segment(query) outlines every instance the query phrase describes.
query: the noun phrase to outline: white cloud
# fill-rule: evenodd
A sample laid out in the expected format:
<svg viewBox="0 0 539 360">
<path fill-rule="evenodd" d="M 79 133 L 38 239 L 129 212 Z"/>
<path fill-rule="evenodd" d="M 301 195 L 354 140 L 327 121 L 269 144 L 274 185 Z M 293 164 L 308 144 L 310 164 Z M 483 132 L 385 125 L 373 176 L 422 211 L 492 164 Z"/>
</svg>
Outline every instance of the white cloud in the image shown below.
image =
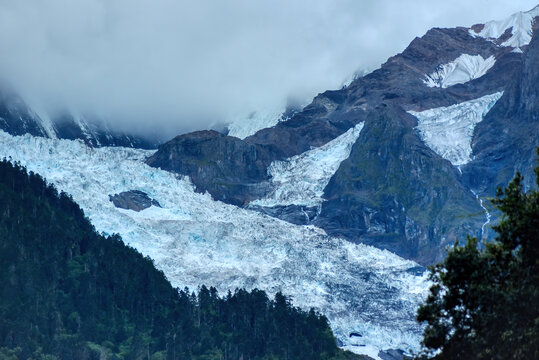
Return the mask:
<svg viewBox="0 0 539 360">
<path fill-rule="evenodd" d="M 533 1 L 473 1 L 391 0 L 369 1 L 336 0 L 328 1 L 221 1 L 67 0 L 2 0 L 0 4 L 0 73 L 16 85 L 46 103 L 63 103 L 84 111 L 89 110 L 106 114 L 127 123 L 180 131 L 205 127 L 232 114 L 245 114 L 259 108 L 278 107 L 289 97 L 307 98 L 327 89 L 336 88 L 355 70 L 375 68 L 392 55 L 403 50 L 414 37 L 423 35 L 430 27 L 466 26 L 504 17 L 518 10 L 527 10 L 535 5 Z"/>
</svg>

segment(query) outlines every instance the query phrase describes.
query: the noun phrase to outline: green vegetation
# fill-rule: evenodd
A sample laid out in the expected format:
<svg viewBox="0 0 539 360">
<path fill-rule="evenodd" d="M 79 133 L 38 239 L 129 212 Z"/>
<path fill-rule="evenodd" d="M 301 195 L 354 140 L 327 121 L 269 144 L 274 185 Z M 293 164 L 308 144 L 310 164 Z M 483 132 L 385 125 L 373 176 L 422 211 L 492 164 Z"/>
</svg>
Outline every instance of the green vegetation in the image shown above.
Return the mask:
<svg viewBox="0 0 539 360">
<path fill-rule="evenodd" d="M 502 219 L 494 229 L 498 235 L 495 240 L 480 247 L 476 238 L 469 238 L 464 246 L 455 246 L 449 253 L 444 262 L 431 268 L 430 278 L 434 283 L 425 304 L 418 310 L 418 321 L 427 323 L 423 343 L 425 350 L 419 358 L 452 359 L 520 359 L 524 360 L 539 359 L 539 190 L 523 193 L 522 176 L 518 174 L 504 191 L 498 189 L 497 199 L 493 201 L 502 214 Z M 535 171 L 539 188 L 539 166 Z"/>
<path fill-rule="evenodd" d="M 0 166 L 0 359 L 149 359 L 154 360 L 177 359 L 273 359 L 348 359 L 357 357 L 338 348 L 326 318 L 312 311 L 304 312 L 292 306 L 288 298 L 279 293 L 271 301 L 263 291 L 238 290 L 221 298 L 214 288 L 201 287 L 196 295 L 187 289 L 180 291 L 172 287 L 162 272 L 156 270 L 151 260 L 124 244 L 119 236 L 104 237 L 96 232 L 79 207 L 70 197 L 44 182 L 42 178 L 4 160 Z"/>
</svg>

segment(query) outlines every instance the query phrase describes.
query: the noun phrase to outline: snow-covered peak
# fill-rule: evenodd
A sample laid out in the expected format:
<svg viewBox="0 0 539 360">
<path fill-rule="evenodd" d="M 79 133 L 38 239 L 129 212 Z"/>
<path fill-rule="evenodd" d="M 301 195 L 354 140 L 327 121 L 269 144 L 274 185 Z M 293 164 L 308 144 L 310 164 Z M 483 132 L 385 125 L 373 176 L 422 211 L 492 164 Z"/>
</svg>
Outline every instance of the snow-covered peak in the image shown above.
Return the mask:
<svg viewBox="0 0 539 360">
<path fill-rule="evenodd" d="M 485 23 L 482 29 L 478 32 L 472 29 L 468 31 L 474 37 L 479 36 L 491 41 L 496 41 L 507 31 L 511 31 L 511 36 L 503 41 L 500 46 L 511 47 L 520 50 L 521 47 L 529 44 L 532 36 L 532 26 L 535 17 L 539 16 L 539 5 L 529 11 L 525 12 L 518 12 L 503 20 L 493 21 Z"/>
<path fill-rule="evenodd" d="M 476 55 L 462 54 L 452 62 L 440 65 L 433 73 L 426 75 L 423 81 L 428 87 L 438 87 L 445 88 L 457 84 L 461 84 L 480 77 L 486 74 L 491 67 L 495 64 L 496 59 L 492 56 L 485 59 L 480 55 Z"/>
</svg>

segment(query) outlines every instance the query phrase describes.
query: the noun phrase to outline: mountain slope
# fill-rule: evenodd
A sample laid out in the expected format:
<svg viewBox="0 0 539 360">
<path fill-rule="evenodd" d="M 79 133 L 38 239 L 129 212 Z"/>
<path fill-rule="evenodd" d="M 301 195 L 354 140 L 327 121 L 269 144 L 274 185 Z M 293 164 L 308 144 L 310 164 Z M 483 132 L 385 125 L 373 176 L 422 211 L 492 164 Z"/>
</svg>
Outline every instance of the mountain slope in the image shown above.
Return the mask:
<svg viewBox="0 0 539 360">
<path fill-rule="evenodd" d="M 484 199 L 493 196 L 496 185 L 507 183 L 517 169 L 527 175 L 533 168 L 533 148 L 538 145 L 536 109 L 537 57 L 536 44 L 539 33 L 535 18 L 539 12 L 538 8 L 514 15 L 504 22 L 449 29 L 432 28 L 423 37 L 414 39 L 403 52 L 392 57 L 376 71 L 356 79 L 343 89 L 321 93 L 311 103 L 291 118 L 244 139 L 244 148 L 256 149 L 260 157 L 250 161 L 245 152 L 238 154 L 246 162 L 236 164 L 227 171 L 241 174 L 257 163 L 257 175 L 236 178 L 235 188 L 221 189 L 222 179 L 205 175 L 214 173 L 215 163 L 200 162 L 188 171 L 167 160 L 172 156 L 170 145 L 163 145 L 148 164 L 191 177 L 198 191 L 208 191 L 216 199 L 249 207 L 295 223 L 316 225 L 336 236 L 343 236 L 352 241 L 367 243 L 426 264 L 442 259 L 446 246 L 467 235 L 490 236 L 485 227 L 492 216 L 484 206 Z M 306 206 L 302 199 L 291 203 L 261 207 L 257 204 L 278 191 L 280 174 L 274 172 L 277 164 L 291 161 L 297 156 L 327 144 L 358 124 L 365 124 L 347 160 L 335 159 L 335 174 L 325 188 L 321 206 Z M 218 142 L 198 142 L 195 135 L 187 134 L 183 138 L 192 138 L 189 151 L 202 153 L 201 160 L 218 148 Z M 176 151 L 173 156 L 180 159 L 187 156 L 185 151 Z M 495 34 L 489 30 L 495 28 L 504 30 Z"/>
<path fill-rule="evenodd" d="M 72 196 L 79 203 L 98 230 L 109 234 L 119 233 L 128 244 L 153 259 L 157 268 L 163 271 L 174 286 L 196 288 L 202 284 L 212 284 L 221 294 L 236 288 L 259 289 L 272 293 L 280 291 L 293 298 L 294 305 L 306 309 L 313 307 L 328 317 L 331 326 L 341 345 L 355 352 L 376 356 L 380 350 L 399 349 L 403 350 L 418 349 L 422 328 L 415 322 L 415 312 L 428 287 L 423 268 L 414 262 L 405 260 L 389 252 L 327 236 L 324 231 L 312 226 L 299 226 L 252 211 L 215 201 L 207 194 L 196 193 L 188 179 L 146 165 L 144 161 L 153 151 L 115 147 L 92 148 L 79 141 L 57 140 L 28 136 L 16 137 L 0 132 L 0 155 L 20 162 Z M 160 203 L 138 212 L 115 207 L 109 196 L 131 190 L 140 191 Z M 362 337 L 350 337 L 350 333 L 359 333 Z"/>
<path fill-rule="evenodd" d="M 349 158 L 343 162 L 324 191 L 327 201 L 323 204 L 321 214 L 316 223 L 330 233 L 342 235 L 349 239 L 387 248 L 406 257 L 420 259 L 427 262 L 441 256 L 438 245 L 442 240 L 440 236 L 450 236 L 449 228 L 455 224 L 455 217 L 476 212 L 475 203 L 468 201 L 470 193 L 458 183 L 458 172 L 446 161 L 438 156 L 419 139 L 410 124 L 415 124 L 414 118 L 405 114 L 399 107 L 381 105 L 381 107 L 368 118 L 364 131 L 354 146 Z M 471 232 L 475 223 L 464 217 L 458 222 L 461 227 Z M 436 234 L 432 228 L 440 229 L 441 234 Z M 407 119 L 408 123 L 402 123 L 402 118 Z"/>
<path fill-rule="evenodd" d="M 516 66 L 504 94 L 487 115 L 483 122 L 479 123 L 474 134 L 472 145 L 475 160 L 463 168 L 465 182 L 484 196 L 493 196 L 497 187 L 502 186 L 510 181 L 516 171 L 520 171 L 524 177 L 524 185 L 528 189 L 533 186 L 535 160 L 534 151 L 539 144 L 539 76 L 539 22 L 535 21 L 531 41 L 524 51 L 522 63 Z"/>
<path fill-rule="evenodd" d="M 21 358 L 45 358 L 47 354 L 63 359 L 95 359 L 99 358 L 138 359 L 149 357 L 163 359 L 205 359 L 238 358 L 335 359 L 360 358 L 339 350 L 325 318 L 312 312 L 308 313 L 295 309 L 281 293 L 271 302 L 263 291 L 238 291 L 220 299 L 215 289 L 200 288 L 198 296 L 173 289 L 162 272 L 156 270 L 151 259 L 124 245 L 119 236 L 105 237 L 97 234 L 80 209 L 69 197 L 44 182 L 40 177 L 4 160 L 0 164 L 0 265 L 3 270 L 0 274 L 0 315 L 2 319 L 0 327 L 0 355 L 14 354 Z"/>
<path fill-rule="evenodd" d="M 92 146 L 121 146 L 141 148 L 156 148 L 156 143 L 151 137 L 143 138 L 139 136 L 130 135 L 112 128 L 106 121 L 95 116 L 87 116 L 71 111 L 65 111 L 59 112 L 52 116 L 38 106 L 33 106 L 17 93 L 0 84 L 0 129 L 13 135 L 19 135 L 28 134 L 50 138 L 75 139 L 80 139 Z"/>
</svg>

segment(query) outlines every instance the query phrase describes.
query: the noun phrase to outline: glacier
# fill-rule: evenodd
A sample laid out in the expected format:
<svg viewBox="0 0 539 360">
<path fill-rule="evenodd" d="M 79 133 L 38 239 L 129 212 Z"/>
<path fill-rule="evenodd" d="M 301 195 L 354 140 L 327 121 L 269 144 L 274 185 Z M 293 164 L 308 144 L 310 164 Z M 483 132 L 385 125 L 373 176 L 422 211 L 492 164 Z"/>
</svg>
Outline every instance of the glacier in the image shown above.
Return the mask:
<svg viewBox="0 0 539 360">
<path fill-rule="evenodd" d="M 503 20 L 491 21 L 485 23 L 481 31 L 477 32 L 471 29 L 469 30 L 469 34 L 474 37 L 481 37 L 494 42 L 502 36 L 507 31 L 511 31 L 511 36 L 500 44 L 501 46 L 508 47 L 513 47 L 517 52 L 521 52 L 522 47 L 530 43 L 533 31 L 532 26 L 535 17 L 539 16 L 539 4 L 528 12 L 518 12 Z"/>
<path fill-rule="evenodd" d="M 461 84 L 479 78 L 487 73 L 490 68 L 495 65 L 495 59 L 493 55 L 486 59 L 479 55 L 462 54 L 452 62 L 440 65 L 433 73 L 426 75 L 423 81 L 428 87 L 437 87 L 446 88 L 457 84 Z"/>
<path fill-rule="evenodd" d="M 340 136 L 321 146 L 292 157 L 283 161 L 274 161 L 268 168 L 268 172 L 272 189 L 268 195 L 262 199 L 252 201 L 249 205 L 254 205 L 268 207 L 280 205 L 302 205 L 314 207 L 322 203 L 322 197 L 324 190 L 331 178 L 338 169 L 342 161 L 349 157 L 353 145 L 357 140 L 365 123 L 361 122 Z"/>
<path fill-rule="evenodd" d="M 387 251 L 327 236 L 324 231 L 312 226 L 299 226 L 253 211 L 214 201 L 209 194 L 196 193 L 188 178 L 147 166 L 144 161 L 154 151 L 116 147 L 91 148 L 81 142 L 28 136 L 13 136 L 0 131 L 0 156 L 16 161 L 44 177 L 59 189 L 71 195 L 82 208 L 97 230 L 106 234 L 119 233 L 126 243 L 152 258 L 157 268 L 163 271 L 174 286 L 196 288 L 202 284 L 215 286 L 221 293 L 238 288 L 260 288 L 271 294 L 279 291 L 292 296 L 295 305 L 305 309 L 313 307 L 328 317 L 331 326 L 342 347 L 361 354 L 372 354 L 385 349 L 418 350 L 422 329 L 415 321 L 416 308 L 425 298 L 429 285 L 424 269 L 412 261 L 403 259 Z M 139 212 L 115 208 L 107 196 L 127 190 L 140 190 L 160 202 L 162 209 L 154 206 Z M 348 337 L 352 331 L 362 334 L 360 340 Z"/>
<path fill-rule="evenodd" d="M 435 108 L 418 112 L 414 111 L 407 111 L 418 119 L 417 129 L 422 140 L 435 152 L 439 155 L 448 160 L 455 166 L 460 166 L 465 164 L 472 160 L 472 152 L 471 143 L 475 126 L 478 124 L 498 100 L 502 96 L 503 92 L 499 92 L 468 101 L 446 107 Z"/>
</svg>

